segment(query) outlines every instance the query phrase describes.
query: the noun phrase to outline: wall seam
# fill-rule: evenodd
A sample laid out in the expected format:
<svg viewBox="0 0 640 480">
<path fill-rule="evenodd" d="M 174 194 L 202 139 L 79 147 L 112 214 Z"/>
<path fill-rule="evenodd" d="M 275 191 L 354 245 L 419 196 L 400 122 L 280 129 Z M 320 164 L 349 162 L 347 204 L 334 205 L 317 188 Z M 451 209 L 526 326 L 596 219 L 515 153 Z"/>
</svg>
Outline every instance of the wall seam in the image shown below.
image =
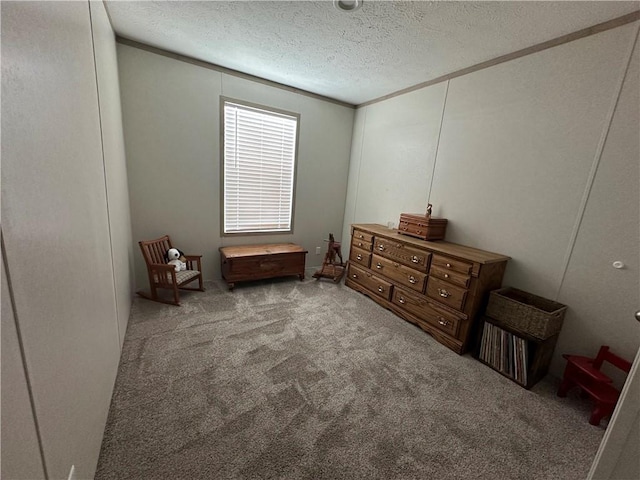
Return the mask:
<svg viewBox="0 0 640 480">
<path fill-rule="evenodd" d="M 441 135 L 443 125 L 443 121 L 445 113 L 449 87 L 450 83 L 450 80 L 447 80 L 445 93 L 441 115 L 439 128 L 436 145 L 436 149 L 434 155 L 434 160 L 432 169 L 427 202 L 429 205 L 431 197 L 432 189 L 435 173 Z"/>
<path fill-rule="evenodd" d="M 7 286 L 9 293 L 9 299 L 14 316 L 14 320 L 22 364 L 29 398 L 30 408 L 33 419 L 41 462 L 45 479 L 49 480 L 49 477 L 44 452 L 43 442 L 37 415 L 32 385 L 27 364 L 25 351 L 15 299 L 14 291 L 12 285 L 12 281 L 9 268 L 3 232 L 0 229 L 0 248 L 2 252 L 2 261 L 4 265 L 5 272 L 7 279 Z"/>
<path fill-rule="evenodd" d="M 591 192 L 609 134 L 615 113 L 617 109 L 636 45 L 640 31 L 640 24 L 638 24 L 633 40 L 630 44 L 630 48 L 620 76 L 619 82 L 612 101 L 604 128 L 597 146 L 593 162 L 588 177 L 569 242 L 564 258 L 555 299 L 558 300 L 564 283 L 578 235 L 584 216 L 589 197 Z"/>
<path fill-rule="evenodd" d="M 349 189 L 349 185 L 348 181 L 349 171 L 351 167 L 351 153 L 353 150 L 353 140 L 355 132 L 355 117 L 356 113 L 354 109 L 351 125 L 350 145 L 349 152 L 349 157 L 347 173 L 347 182 L 345 182 L 344 196 L 345 200 L 345 205 L 343 211 L 341 226 L 341 235 L 339 238 L 343 239 L 345 232 L 345 222 L 347 218 L 347 201 Z"/>
<path fill-rule="evenodd" d="M 111 215 L 109 205 L 109 200 L 107 180 L 106 161 L 104 146 L 104 136 L 101 111 L 99 84 L 97 68 L 97 62 L 95 46 L 95 37 L 92 18 L 91 7 L 91 0 L 88 0 L 89 20 L 89 25 L 91 34 L 91 38 L 95 78 L 96 84 L 96 95 L 101 147 L 102 157 L 103 176 L 104 180 L 108 233 L 109 231 L 109 245 L 110 249 L 113 289 L 113 294 L 115 310 L 115 318 L 117 339 L 118 351 L 121 351 L 119 316 L 116 279 L 115 272 L 115 267 L 113 243 L 113 237 L 111 227 Z"/>
<path fill-rule="evenodd" d="M 356 178 L 356 192 L 354 200 L 354 206 L 351 224 L 356 223 L 356 215 L 358 199 L 360 178 L 361 172 L 363 155 L 364 141 L 366 126 L 366 121 L 368 109 L 366 107 L 364 110 L 364 117 L 362 123 L 362 131 L 360 151 L 358 167 L 358 170 Z M 355 122 L 355 116 L 354 119 Z"/>
</svg>

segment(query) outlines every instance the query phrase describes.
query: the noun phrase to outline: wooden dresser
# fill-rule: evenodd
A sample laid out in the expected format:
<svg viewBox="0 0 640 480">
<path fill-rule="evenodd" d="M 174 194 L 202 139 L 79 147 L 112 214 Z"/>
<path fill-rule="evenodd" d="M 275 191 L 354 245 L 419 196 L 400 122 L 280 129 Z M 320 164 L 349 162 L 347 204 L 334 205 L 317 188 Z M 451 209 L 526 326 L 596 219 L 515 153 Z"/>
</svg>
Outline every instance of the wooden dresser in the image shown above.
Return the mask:
<svg viewBox="0 0 640 480">
<path fill-rule="evenodd" d="M 346 285 L 364 294 L 401 317 L 419 326 L 441 343 L 460 354 L 465 353 L 471 346 L 475 321 L 486 305 L 489 291 L 500 288 L 507 261 L 510 257 L 444 241 L 426 241 L 401 235 L 397 231 L 375 224 L 352 224 L 352 236 Z"/>
</svg>

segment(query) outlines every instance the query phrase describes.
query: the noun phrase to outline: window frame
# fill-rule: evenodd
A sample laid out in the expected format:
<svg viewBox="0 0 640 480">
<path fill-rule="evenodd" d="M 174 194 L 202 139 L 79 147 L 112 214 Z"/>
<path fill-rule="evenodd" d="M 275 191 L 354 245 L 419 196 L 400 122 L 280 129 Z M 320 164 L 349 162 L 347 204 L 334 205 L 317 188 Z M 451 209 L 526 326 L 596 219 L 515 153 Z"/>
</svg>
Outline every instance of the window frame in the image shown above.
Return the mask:
<svg viewBox="0 0 640 480">
<path fill-rule="evenodd" d="M 220 96 L 220 118 L 219 122 L 220 140 L 220 236 L 225 237 L 277 235 L 290 235 L 294 233 L 295 208 L 296 198 L 300 130 L 301 114 L 269 106 L 229 97 L 224 96 Z M 255 231 L 225 232 L 225 155 L 225 103 L 232 103 L 245 107 L 263 110 L 270 113 L 288 116 L 296 119 L 295 147 L 294 151 L 293 170 L 293 180 L 291 203 L 291 215 L 290 228 L 287 230 Z"/>
</svg>

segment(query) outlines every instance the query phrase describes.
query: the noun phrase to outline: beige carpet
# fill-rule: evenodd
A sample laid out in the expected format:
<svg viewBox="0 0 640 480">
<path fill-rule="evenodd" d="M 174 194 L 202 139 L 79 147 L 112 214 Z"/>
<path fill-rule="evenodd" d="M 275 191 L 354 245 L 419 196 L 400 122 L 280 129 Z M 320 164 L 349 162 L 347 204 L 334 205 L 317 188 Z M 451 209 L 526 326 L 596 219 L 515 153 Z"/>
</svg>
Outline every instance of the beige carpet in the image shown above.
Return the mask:
<svg viewBox="0 0 640 480">
<path fill-rule="evenodd" d="M 348 287 L 325 281 L 290 279 L 239 285 L 230 293 L 222 282 L 206 283 L 207 291 L 183 293 L 183 307 L 166 306 L 138 298 L 134 302 L 98 466 L 97 479 L 531 479 L 585 479 L 605 428 L 588 425 L 589 403 L 573 394 L 563 400 L 555 396 L 556 381 L 548 378 L 528 392 L 467 355 L 459 357 L 426 334 Z"/>
</svg>

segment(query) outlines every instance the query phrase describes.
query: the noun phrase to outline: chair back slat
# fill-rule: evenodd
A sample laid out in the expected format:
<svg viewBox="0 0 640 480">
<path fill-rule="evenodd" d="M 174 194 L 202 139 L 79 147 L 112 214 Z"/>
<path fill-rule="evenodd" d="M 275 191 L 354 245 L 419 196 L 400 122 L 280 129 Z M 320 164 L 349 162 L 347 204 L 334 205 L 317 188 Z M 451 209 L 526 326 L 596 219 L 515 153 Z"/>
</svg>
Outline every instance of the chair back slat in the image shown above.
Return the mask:
<svg viewBox="0 0 640 480">
<path fill-rule="evenodd" d="M 606 357 L 605 355 L 605 360 L 615 366 L 621 370 L 626 371 L 624 372 L 629 373 L 632 365 L 629 361 L 617 355 L 610 351 L 608 351 Z"/>
<path fill-rule="evenodd" d="M 601 346 L 597 355 L 594 360 L 593 365 L 599 371 L 605 361 L 626 372 L 628 374 L 631 368 L 631 363 L 625 359 L 619 356 L 612 352 L 608 346 Z"/>
<path fill-rule="evenodd" d="M 609 346 L 601 346 L 593 362 L 593 366 L 599 371 L 602 365 L 609 353 Z"/>
<path fill-rule="evenodd" d="M 164 248 L 164 241 L 160 242 L 159 242 L 152 245 L 152 257 L 154 261 L 154 263 L 165 263 L 166 261 L 164 258 L 163 250 L 165 253 L 167 249 Z"/>
<path fill-rule="evenodd" d="M 166 262 L 164 257 L 167 250 L 172 247 L 170 236 L 166 235 L 155 240 L 141 241 L 139 243 L 144 258 L 147 265 L 152 264 L 165 264 Z"/>
</svg>

